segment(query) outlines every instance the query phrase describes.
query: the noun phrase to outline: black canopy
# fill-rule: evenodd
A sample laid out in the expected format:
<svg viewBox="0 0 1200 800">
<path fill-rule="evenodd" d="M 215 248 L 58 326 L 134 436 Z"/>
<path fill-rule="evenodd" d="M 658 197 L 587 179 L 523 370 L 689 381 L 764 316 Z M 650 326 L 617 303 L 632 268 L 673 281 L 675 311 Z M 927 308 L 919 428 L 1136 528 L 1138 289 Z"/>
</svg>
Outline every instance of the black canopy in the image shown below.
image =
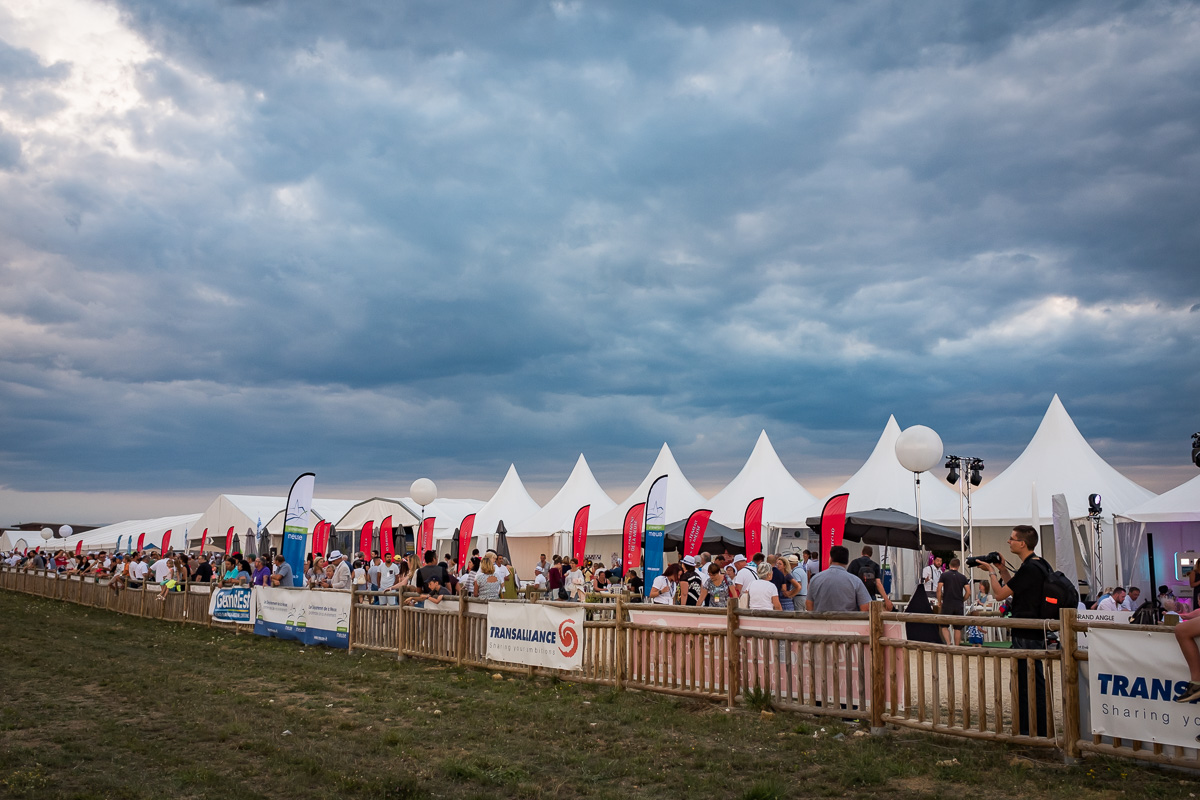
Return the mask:
<svg viewBox="0 0 1200 800">
<path fill-rule="evenodd" d="M 702 540 L 701 551 L 717 554 L 745 553 L 745 541 L 743 532 L 729 528 L 710 519 Z M 665 529 L 664 552 L 683 552 L 684 534 L 687 522 L 686 518 L 667 525 Z"/>
<path fill-rule="evenodd" d="M 856 512 L 847 515 L 844 536 L 847 540 L 877 545 L 918 549 L 917 520 L 914 516 L 888 508 Z M 921 520 L 921 526 L 923 543 L 927 549 L 958 550 L 960 545 L 959 531 L 927 521 Z M 820 532 L 821 517 L 817 516 L 806 519 L 807 526 L 815 532 Z"/>
</svg>

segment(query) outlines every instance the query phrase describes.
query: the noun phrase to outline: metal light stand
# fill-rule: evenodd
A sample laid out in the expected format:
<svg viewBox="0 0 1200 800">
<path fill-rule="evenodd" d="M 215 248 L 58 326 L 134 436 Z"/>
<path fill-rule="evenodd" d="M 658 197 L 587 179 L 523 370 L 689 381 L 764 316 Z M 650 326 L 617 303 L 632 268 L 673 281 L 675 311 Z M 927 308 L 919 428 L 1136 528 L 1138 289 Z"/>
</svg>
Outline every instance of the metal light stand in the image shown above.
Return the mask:
<svg viewBox="0 0 1200 800">
<path fill-rule="evenodd" d="M 1089 513 L 1089 519 L 1093 527 L 1094 543 L 1094 574 L 1099 585 L 1092 590 L 1098 594 L 1103 589 L 1106 579 L 1103 570 L 1102 541 L 1102 519 L 1100 513 Z"/>
</svg>

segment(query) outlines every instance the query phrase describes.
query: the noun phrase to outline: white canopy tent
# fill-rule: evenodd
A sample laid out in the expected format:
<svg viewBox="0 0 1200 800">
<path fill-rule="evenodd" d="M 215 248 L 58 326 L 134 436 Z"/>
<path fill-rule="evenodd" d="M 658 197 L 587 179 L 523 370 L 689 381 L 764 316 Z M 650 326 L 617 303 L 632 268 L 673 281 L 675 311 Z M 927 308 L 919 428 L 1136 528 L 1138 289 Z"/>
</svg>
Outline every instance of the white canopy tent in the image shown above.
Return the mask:
<svg viewBox="0 0 1200 800">
<path fill-rule="evenodd" d="M 537 512 L 519 524 L 509 526 L 508 541 L 513 560 L 522 575 L 532 576 L 532 568 L 540 554 L 570 554 L 570 535 L 576 514 L 584 505 L 589 505 L 589 531 L 594 527 L 592 522 L 614 508 L 616 504 L 597 482 L 584 456 L 580 454 L 572 471 L 563 485 L 551 500 Z M 600 553 L 588 544 L 591 553 Z"/>
<path fill-rule="evenodd" d="M 1187 578 L 1178 568 L 1179 554 L 1200 552 L 1200 475 L 1181 485 L 1128 510 L 1116 519 L 1118 543 L 1121 553 L 1122 572 L 1119 583 L 1125 586 L 1139 586 L 1144 594 L 1155 591 L 1149 580 L 1149 553 L 1146 534 L 1153 533 L 1155 584 L 1170 586 L 1177 596 L 1191 596 L 1191 591 L 1187 586 Z"/>
<path fill-rule="evenodd" d="M 126 551 L 136 546 L 138 538 L 145 534 L 142 549 L 159 548 L 167 531 L 171 531 L 171 550 L 184 550 L 186 540 L 185 534 L 194 528 L 202 514 L 188 514 L 141 520 L 124 521 L 60 539 L 53 539 L 47 544 L 56 550 L 63 549 L 73 553 L 78 543 L 82 542 L 82 552 L 115 551 L 120 539 L 121 551 Z M 44 544 L 38 534 L 32 534 L 30 547 Z"/>
<path fill-rule="evenodd" d="M 1095 493 L 1101 494 L 1103 510 L 1101 543 L 1103 553 L 1101 583 L 1110 585 L 1117 579 L 1118 567 L 1113 526 L 1113 514 L 1121 515 L 1155 497 L 1153 493 L 1122 475 L 1097 454 L 1077 428 L 1056 393 L 1034 435 L 1020 456 L 1001 473 L 973 494 L 974 552 L 1007 551 L 1005 541 L 1013 525 L 1033 525 L 1039 528 L 1043 554 L 1054 563 L 1052 495 L 1064 494 L 1073 521 L 1088 515 L 1088 495 Z M 1081 549 L 1079 557 L 1091 564 L 1091 553 Z"/>
<path fill-rule="evenodd" d="M 497 529 L 500 522 L 504 523 L 506 531 L 514 529 L 539 511 L 541 507 L 534 501 L 525 488 L 514 465 L 510 464 L 507 474 L 493 496 L 476 514 L 473 530 L 473 538 L 480 550 L 495 546 Z M 461 522 L 461 518 L 451 526 L 445 538 L 449 539 L 453 534 L 454 528 Z"/>
<path fill-rule="evenodd" d="M 772 538 L 797 531 L 802 540 L 790 548 L 783 544 L 779 549 L 807 549 L 809 532 L 805 521 L 808 516 L 819 515 L 830 496 L 848 492 L 847 513 L 889 508 L 916 516 L 915 482 L 913 473 L 900 464 L 895 452 L 895 445 L 902 431 L 893 414 L 888 420 L 871 454 L 857 472 L 838 488 L 791 521 L 771 522 Z M 952 527 L 957 527 L 959 500 L 958 493 L 942 481 L 940 475 L 926 472 L 921 477 L 921 519 L 936 521 L 953 520 Z M 919 577 L 910 558 L 896 558 L 894 551 L 888 557 L 894 572 L 893 594 L 911 591 Z M 851 552 L 852 557 L 857 557 L 857 552 Z"/>
<path fill-rule="evenodd" d="M 232 527 L 239 540 L 239 546 L 244 552 L 247 548 L 246 539 L 251 533 L 258 534 L 263 528 L 270 532 L 272 546 L 279 548 L 283 519 L 287 498 L 279 496 L 251 496 L 222 494 L 218 496 L 192 527 L 189 536 L 189 547 L 193 549 L 203 545 L 206 550 L 212 552 L 224 551 L 227 531 Z M 345 515 L 355 501 L 339 499 L 314 499 L 309 517 L 309 528 L 313 529 L 318 521 L 333 521 Z"/>
<path fill-rule="evenodd" d="M 621 536 L 626 512 L 636 504 L 645 502 L 651 484 L 661 475 L 668 475 L 666 509 L 667 523 L 684 519 L 696 510 L 710 507 L 707 500 L 690 484 L 677 463 L 668 445 L 664 442 L 655 461 L 640 484 L 624 501 L 600 516 L 591 520 L 588 549 L 596 553 L 604 554 L 619 553 L 621 548 Z"/>
<path fill-rule="evenodd" d="M 746 462 L 736 477 L 710 501 L 713 512 L 712 519 L 733 529 L 740 530 L 744 527 L 745 512 L 749 503 L 759 497 L 763 497 L 763 522 L 766 527 L 774 520 L 803 519 L 808 509 L 816 503 L 817 498 L 796 481 L 785 467 L 773 447 L 765 430 L 763 430 Z"/>
</svg>

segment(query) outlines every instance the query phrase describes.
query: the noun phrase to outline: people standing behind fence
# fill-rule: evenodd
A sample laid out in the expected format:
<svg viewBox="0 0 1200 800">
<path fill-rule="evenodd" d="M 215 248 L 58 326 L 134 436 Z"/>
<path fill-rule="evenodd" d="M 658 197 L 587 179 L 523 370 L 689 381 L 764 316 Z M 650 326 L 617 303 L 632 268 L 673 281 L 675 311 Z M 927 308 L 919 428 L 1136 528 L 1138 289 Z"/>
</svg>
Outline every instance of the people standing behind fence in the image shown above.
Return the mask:
<svg viewBox="0 0 1200 800">
<path fill-rule="evenodd" d="M 846 547 L 839 545 L 830 548 L 830 566 L 811 580 L 809 587 L 809 596 L 806 604 L 809 611 L 820 612 L 848 612 L 869 610 L 870 597 L 862 581 L 848 573 L 849 552 Z"/>
<path fill-rule="evenodd" d="M 346 562 L 345 556 L 339 550 L 335 550 L 330 553 L 329 560 L 329 566 L 333 566 L 333 573 L 330 579 L 330 588 L 345 591 L 350 591 L 353 585 L 353 579 L 350 567 Z"/>
<path fill-rule="evenodd" d="M 892 610 L 892 603 L 885 590 L 882 579 L 882 571 L 879 563 L 873 560 L 873 548 L 869 545 L 862 547 L 861 556 L 853 561 L 848 566 L 847 571 L 862 581 L 872 599 L 884 599 L 886 610 Z"/>
<path fill-rule="evenodd" d="M 480 573 L 475 579 L 473 592 L 475 597 L 485 600 L 500 600 L 503 582 L 497 573 L 495 561 L 490 552 L 482 561 L 480 565 Z"/>
<path fill-rule="evenodd" d="M 801 589 L 799 583 L 793 579 L 787 566 L 787 561 L 777 554 L 772 554 L 766 558 L 766 563 L 771 569 L 769 580 L 773 583 L 776 589 L 781 610 L 795 611 L 794 599 Z"/>
<path fill-rule="evenodd" d="M 275 556 L 274 560 L 275 564 L 274 570 L 270 578 L 270 585 L 276 587 L 292 588 L 294 586 L 293 573 L 291 566 L 287 563 L 285 558 L 281 554 Z M 314 583 L 311 579 L 309 583 Z"/>
<path fill-rule="evenodd" d="M 394 592 L 401 569 L 394 561 L 394 557 L 389 555 L 386 560 L 381 560 L 378 566 L 372 566 L 371 582 L 377 586 L 379 592 Z M 397 597 L 390 596 L 384 596 L 376 598 L 378 605 L 397 605 Z"/>
<path fill-rule="evenodd" d="M 149 571 L 149 567 L 145 562 L 140 552 L 133 556 L 132 561 L 128 566 L 128 586 L 135 589 L 143 586 Z"/>
<path fill-rule="evenodd" d="M 750 584 L 758 578 L 756 569 L 751 563 L 747 561 L 745 555 L 738 553 L 733 556 L 733 566 L 735 573 L 731 590 L 735 598 L 743 595 Z"/>
<path fill-rule="evenodd" d="M 810 578 L 799 557 L 794 553 L 786 555 L 792 579 L 800 586 L 799 590 L 792 599 L 794 610 L 802 611 L 806 610 Z"/>
<path fill-rule="evenodd" d="M 679 578 L 683 571 L 679 563 L 674 563 L 667 566 L 664 572 L 654 579 L 649 595 L 650 602 L 655 604 L 672 605 L 676 603 L 676 595 Z"/>
<path fill-rule="evenodd" d="M 782 610 L 778 589 L 772 579 L 774 568 L 764 561 L 756 566 L 756 579 L 745 586 L 744 592 L 747 602 L 747 608 L 754 610 Z"/>
<path fill-rule="evenodd" d="M 550 569 L 546 574 L 546 581 L 547 599 L 554 601 L 566 599 L 565 582 L 562 567 L 562 560 L 560 556 L 554 555 Z"/>
<path fill-rule="evenodd" d="M 478 579 L 482 560 L 479 556 L 473 556 L 459 580 L 459 593 L 471 596 L 475 596 L 474 587 Z"/>
<path fill-rule="evenodd" d="M 940 576 L 937 591 L 937 598 L 940 614 L 961 616 L 965 614 L 965 603 L 970 591 L 971 580 L 959 571 L 961 562 L 956 556 L 949 563 L 948 568 Z M 956 646 L 961 644 L 963 626 L 944 626 L 941 631 L 942 637 L 946 644 Z"/>
<path fill-rule="evenodd" d="M 943 571 L 942 567 L 943 561 L 940 556 L 933 556 L 931 563 L 924 568 L 922 572 L 922 583 L 926 591 L 927 596 L 932 597 L 935 593 L 938 582 Z"/>
<path fill-rule="evenodd" d="M 406 599 L 405 604 L 425 607 L 426 602 L 431 602 L 438 605 L 444 597 L 450 595 L 450 591 L 442 585 L 442 579 L 440 574 L 435 574 L 428 578 L 424 590 L 416 596 Z M 434 559 L 436 563 L 436 553 Z"/>
<path fill-rule="evenodd" d="M 260 556 L 255 558 L 253 566 L 252 579 L 252 585 L 257 586 L 270 586 L 271 567 L 267 566 L 266 559 Z"/>
<path fill-rule="evenodd" d="M 723 608 L 727 607 L 730 594 L 730 583 L 724 571 L 719 564 L 714 561 L 709 563 L 705 579 L 702 584 L 698 601 L 700 605 L 708 607 Z"/>
<path fill-rule="evenodd" d="M 699 606 L 699 597 L 703 582 L 701 574 L 697 569 L 695 557 L 690 556 L 684 556 L 681 561 L 682 571 L 680 578 L 680 585 L 683 592 L 683 604 L 689 606 Z"/>
<path fill-rule="evenodd" d="M 979 565 L 989 572 L 990 588 L 996 600 L 1001 601 L 1011 598 L 1011 614 L 1016 619 L 1042 619 L 1042 602 L 1046 578 L 1050 573 L 1049 566 L 1034 552 L 1038 542 L 1038 531 L 1028 524 L 1014 527 L 1008 541 L 1010 551 L 1020 559 L 1021 563 L 1015 574 L 1010 575 L 1007 563 Z M 1043 737 L 1047 734 L 1045 678 L 1042 659 L 1033 659 L 1035 682 L 1036 727 L 1037 735 Z M 1029 659 L 1017 659 L 1019 730 L 1022 736 L 1030 734 L 1027 676 Z M 1015 629 L 1011 631 L 1012 649 L 1045 650 L 1045 636 L 1042 629 Z"/>
<path fill-rule="evenodd" d="M 595 592 L 605 592 L 609 590 L 610 586 L 610 582 L 607 570 L 598 567 L 594 572 L 593 577 L 593 587 Z"/>
<path fill-rule="evenodd" d="M 584 589 L 585 581 L 579 558 L 570 558 L 570 568 L 566 576 L 565 581 L 567 594 L 569 599 L 576 602 L 583 602 L 584 598 Z"/>
</svg>

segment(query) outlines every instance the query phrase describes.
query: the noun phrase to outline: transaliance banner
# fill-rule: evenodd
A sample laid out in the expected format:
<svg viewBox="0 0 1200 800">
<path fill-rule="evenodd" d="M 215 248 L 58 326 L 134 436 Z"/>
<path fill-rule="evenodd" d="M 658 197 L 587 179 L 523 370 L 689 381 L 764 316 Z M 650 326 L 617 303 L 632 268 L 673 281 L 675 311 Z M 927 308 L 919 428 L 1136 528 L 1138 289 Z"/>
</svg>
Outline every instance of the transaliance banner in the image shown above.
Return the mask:
<svg viewBox="0 0 1200 800">
<path fill-rule="evenodd" d="M 255 634 L 299 641 L 308 644 L 322 644 L 333 647 L 348 648 L 349 640 L 348 623 L 351 605 L 349 593 L 275 588 L 255 586 L 253 590 Z"/>
<path fill-rule="evenodd" d="M 590 504 L 580 508 L 575 516 L 572 530 L 573 532 L 573 548 L 572 553 L 573 557 L 578 558 L 582 562 L 585 557 L 588 531 L 588 521 L 590 509 Z"/>
<path fill-rule="evenodd" d="M 512 603 L 494 601 L 487 603 L 487 659 L 556 669 L 577 670 L 583 667 L 583 626 L 585 614 L 583 607 L 561 608 L 543 603 Z"/>
<path fill-rule="evenodd" d="M 713 510 L 701 509 L 692 513 L 688 520 L 684 530 L 684 546 L 683 555 L 694 557 L 698 555 L 702 546 L 703 537 L 706 531 Z"/>
<path fill-rule="evenodd" d="M 309 518 L 315 481 L 315 473 L 304 473 L 295 480 L 289 492 L 284 521 L 282 548 L 281 553 L 293 571 L 293 587 L 301 587 L 304 576 L 304 563 L 308 548 Z"/>
<path fill-rule="evenodd" d="M 644 520 L 645 503 L 637 503 L 629 509 L 624 520 L 621 571 L 622 576 L 626 575 L 628 570 L 639 566 L 638 558 L 642 542 L 642 527 Z"/>
<path fill-rule="evenodd" d="M 463 518 L 460 524 L 457 542 L 458 546 L 457 560 L 459 573 L 462 574 L 466 568 L 470 550 L 470 543 L 472 536 L 476 514 L 470 514 Z"/>
<path fill-rule="evenodd" d="M 252 592 L 250 587 L 229 587 L 225 588 L 213 588 L 210 596 L 209 613 L 213 621 L 231 623 L 248 624 L 252 623 Z"/>
<path fill-rule="evenodd" d="M 760 497 L 752 501 L 748 505 L 744 515 L 744 537 L 746 550 L 745 555 L 748 560 L 752 560 L 754 556 L 762 550 L 762 522 L 764 498 Z"/>
<path fill-rule="evenodd" d="M 1092 733 L 1129 740 L 1196 748 L 1200 729 L 1200 701 L 1180 705 L 1172 701 L 1186 690 L 1190 672 L 1172 633 L 1094 629 L 1089 632 L 1089 699 Z"/>
<path fill-rule="evenodd" d="M 830 550 L 832 546 L 841 545 L 844 537 L 845 522 L 848 500 L 848 492 L 832 496 L 825 505 L 822 513 L 820 535 L 821 548 L 819 568 L 824 571 L 830 563 Z"/>
<path fill-rule="evenodd" d="M 656 479 L 648 491 L 645 515 L 645 532 L 643 589 L 644 595 L 648 597 L 654 580 L 663 572 L 663 554 L 666 522 L 667 474 Z"/>
</svg>

